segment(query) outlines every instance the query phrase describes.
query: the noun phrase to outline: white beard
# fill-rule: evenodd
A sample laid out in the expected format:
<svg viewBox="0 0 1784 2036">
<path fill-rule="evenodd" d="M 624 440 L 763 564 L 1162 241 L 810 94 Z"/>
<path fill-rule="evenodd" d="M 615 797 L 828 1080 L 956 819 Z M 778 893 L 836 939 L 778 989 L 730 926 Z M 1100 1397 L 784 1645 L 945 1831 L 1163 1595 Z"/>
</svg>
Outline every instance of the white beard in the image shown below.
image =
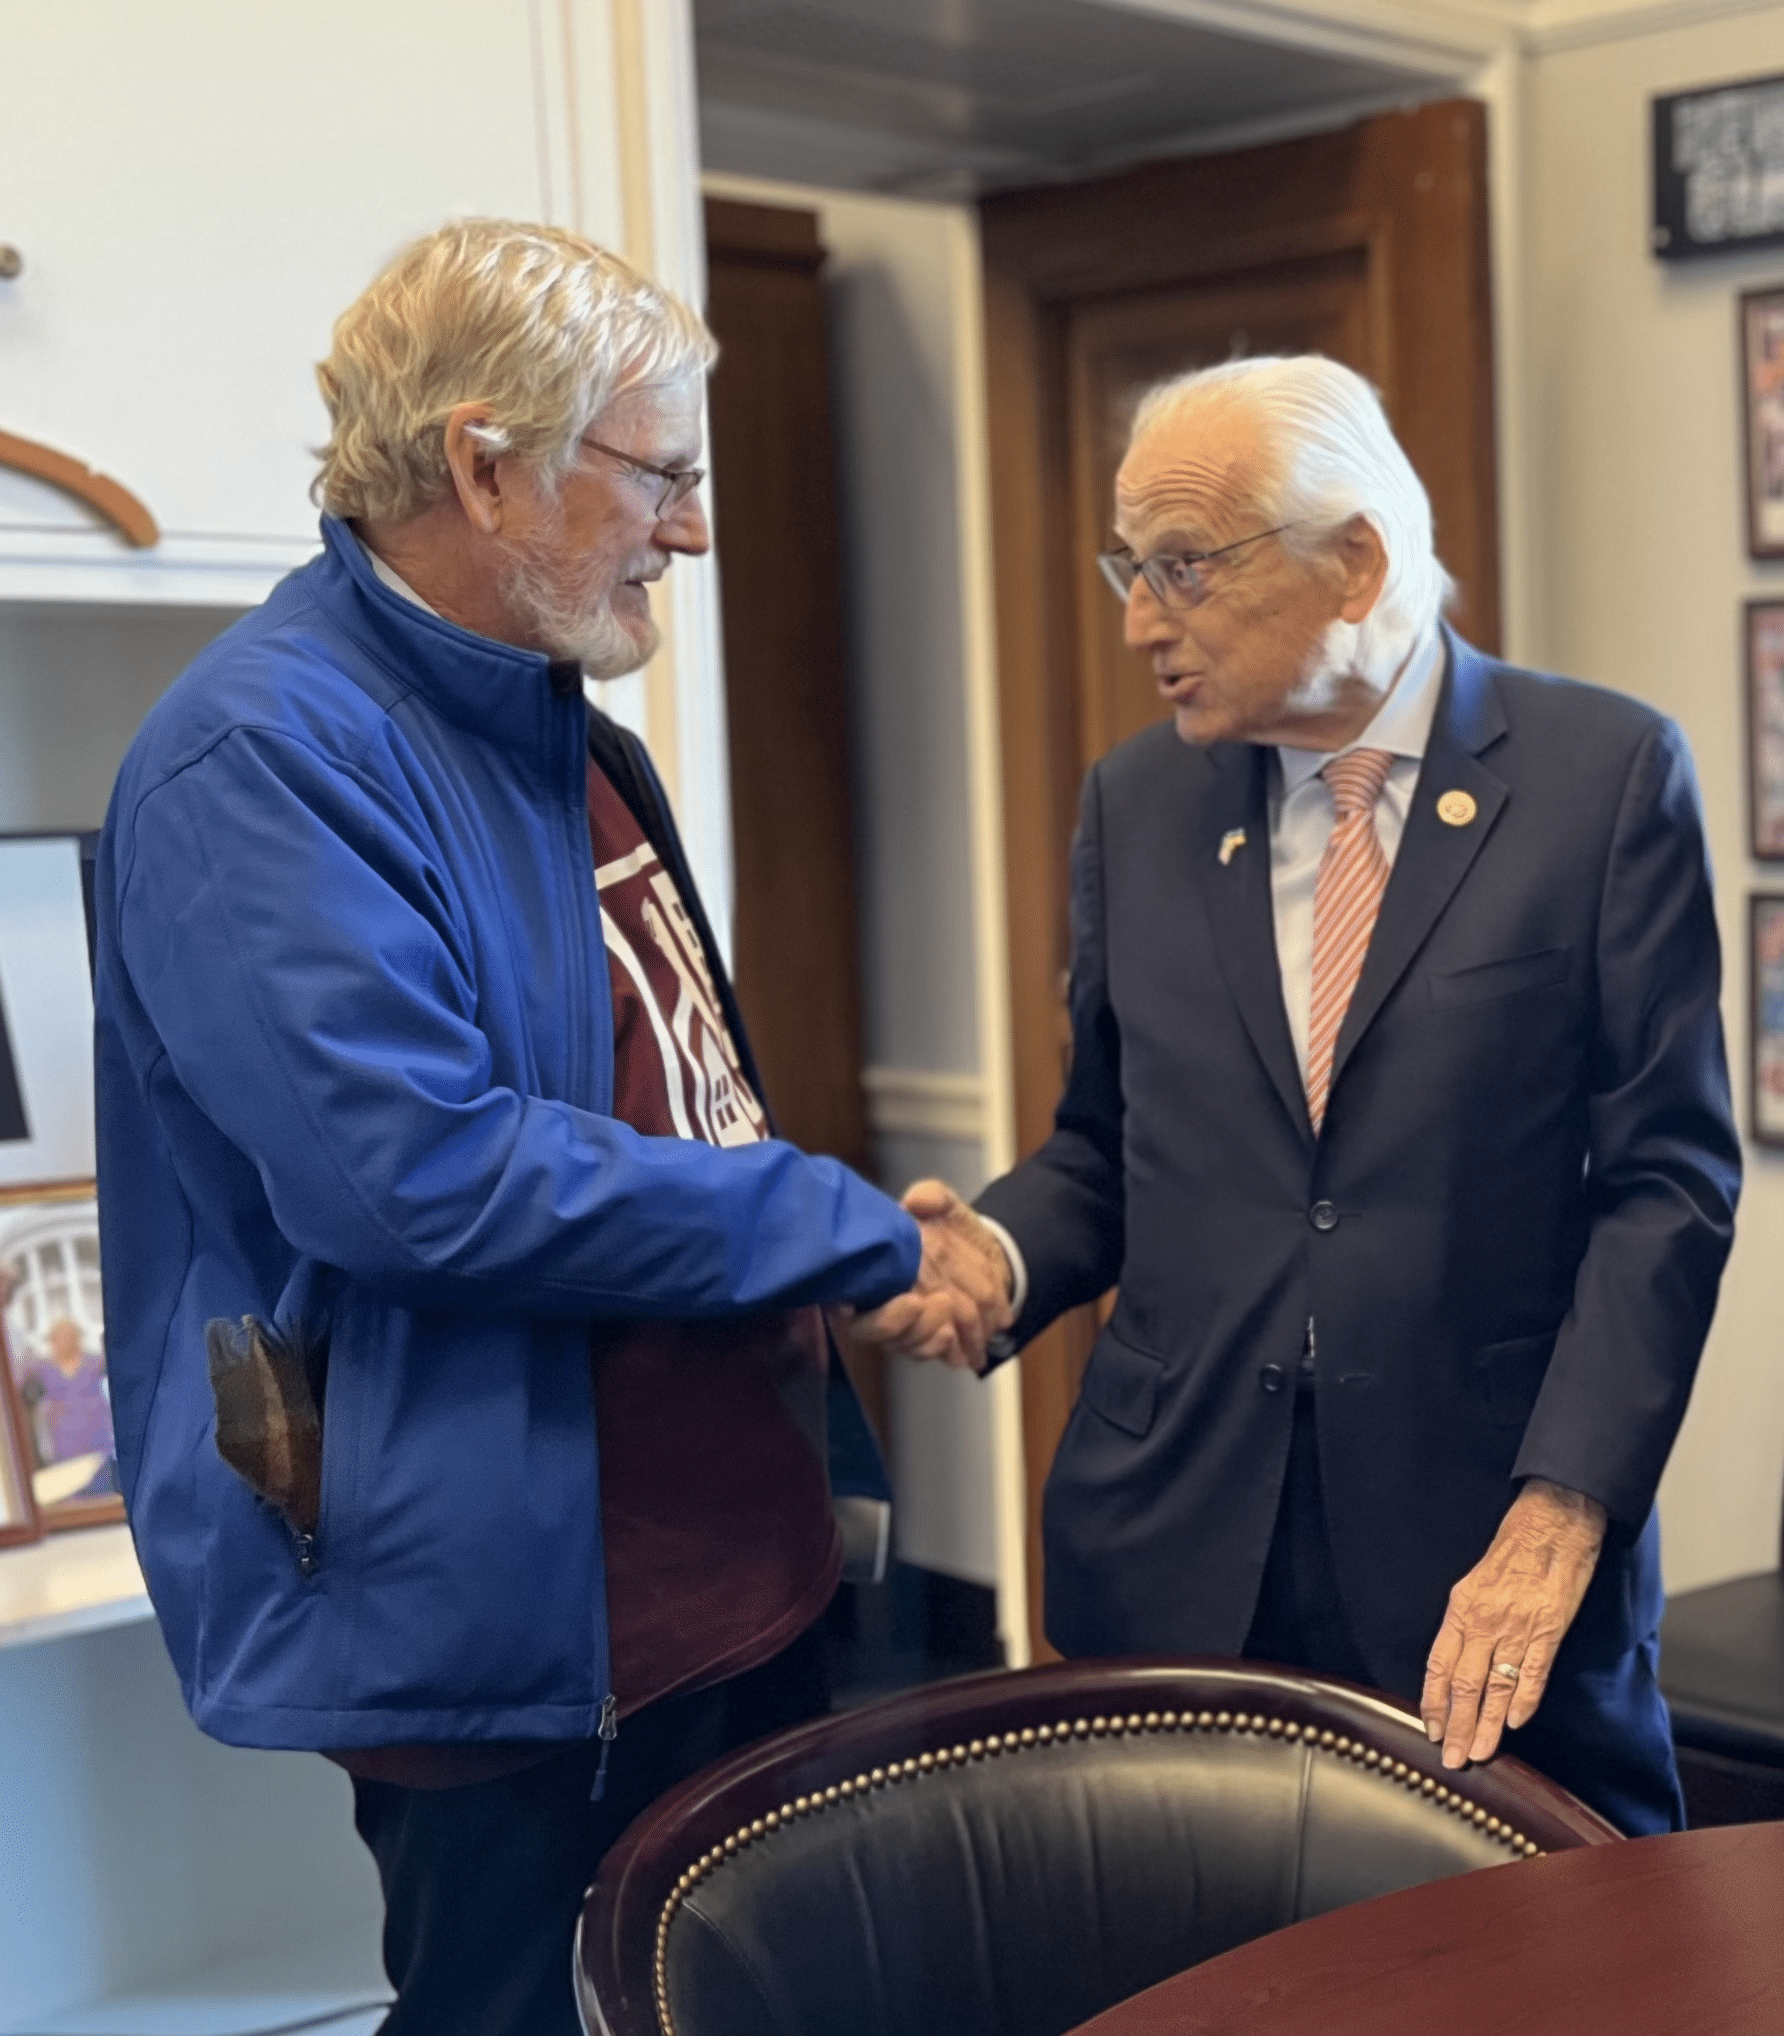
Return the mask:
<svg viewBox="0 0 1784 2036">
<path fill-rule="evenodd" d="M 596 587 L 593 569 L 578 584 L 574 568 L 566 568 L 553 552 L 554 531 L 522 544 L 507 546 L 501 568 L 502 591 L 507 601 L 552 658 L 578 663 L 587 679 L 608 681 L 643 667 L 656 652 L 661 635 L 653 619 L 642 641 L 628 629 L 614 612 L 608 593 Z"/>
</svg>

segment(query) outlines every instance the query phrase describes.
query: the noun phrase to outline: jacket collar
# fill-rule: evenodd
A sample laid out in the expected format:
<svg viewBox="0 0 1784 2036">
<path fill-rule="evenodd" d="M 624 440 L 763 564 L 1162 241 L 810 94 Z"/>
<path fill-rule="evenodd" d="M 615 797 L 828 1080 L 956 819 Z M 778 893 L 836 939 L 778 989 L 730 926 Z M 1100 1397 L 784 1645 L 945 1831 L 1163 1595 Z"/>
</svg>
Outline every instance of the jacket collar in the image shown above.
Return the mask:
<svg viewBox="0 0 1784 2036">
<path fill-rule="evenodd" d="M 575 666 L 472 633 L 395 592 L 377 577 L 361 544 L 343 521 L 324 515 L 321 525 L 325 551 L 306 571 L 318 575 L 325 607 L 405 688 L 456 727 L 498 748 L 543 759 L 555 756 L 571 730 L 579 752 L 587 715 Z"/>
</svg>

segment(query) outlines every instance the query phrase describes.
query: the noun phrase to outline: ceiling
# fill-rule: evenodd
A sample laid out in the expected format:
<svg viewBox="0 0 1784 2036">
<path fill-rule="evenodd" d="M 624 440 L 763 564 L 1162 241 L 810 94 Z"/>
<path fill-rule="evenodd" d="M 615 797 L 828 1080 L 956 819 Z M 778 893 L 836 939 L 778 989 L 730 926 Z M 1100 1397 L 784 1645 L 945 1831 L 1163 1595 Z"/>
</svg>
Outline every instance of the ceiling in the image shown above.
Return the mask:
<svg viewBox="0 0 1784 2036">
<path fill-rule="evenodd" d="M 1070 176 L 1128 160 L 1299 132 L 1452 89 L 1455 79 L 1348 54 L 1298 48 L 1175 17 L 1142 0 L 694 0 L 703 159 L 710 170 L 912 195 L 955 196 Z"/>
</svg>

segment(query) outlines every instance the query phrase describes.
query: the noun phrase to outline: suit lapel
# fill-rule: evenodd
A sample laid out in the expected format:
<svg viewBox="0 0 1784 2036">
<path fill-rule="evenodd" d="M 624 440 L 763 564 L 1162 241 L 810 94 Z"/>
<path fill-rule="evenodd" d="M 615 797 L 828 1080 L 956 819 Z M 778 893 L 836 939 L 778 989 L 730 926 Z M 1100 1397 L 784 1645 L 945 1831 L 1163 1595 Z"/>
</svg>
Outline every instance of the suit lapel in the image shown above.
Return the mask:
<svg viewBox="0 0 1784 2036">
<path fill-rule="evenodd" d="M 1494 827 L 1508 795 L 1506 784 L 1486 768 L 1479 755 L 1503 734 L 1506 720 L 1485 659 L 1445 629 L 1449 665 L 1403 835 L 1359 981 L 1341 1028 L 1334 1055 L 1334 1088 L 1350 1055 L 1421 948 Z M 1463 825 L 1448 824 L 1439 816 L 1438 803 L 1449 792 L 1466 792 L 1474 802 L 1474 816 Z"/>
<path fill-rule="evenodd" d="M 1303 1085 L 1288 1024 L 1275 939 L 1267 785 L 1268 751 L 1248 743 L 1214 745 L 1204 755 L 1211 782 L 1210 796 L 1196 807 L 1189 850 L 1191 865 L 1201 883 L 1213 939 L 1222 972 L 1257 1053 L 1303 1137 L 1312 1139 Z"/>
</svg>

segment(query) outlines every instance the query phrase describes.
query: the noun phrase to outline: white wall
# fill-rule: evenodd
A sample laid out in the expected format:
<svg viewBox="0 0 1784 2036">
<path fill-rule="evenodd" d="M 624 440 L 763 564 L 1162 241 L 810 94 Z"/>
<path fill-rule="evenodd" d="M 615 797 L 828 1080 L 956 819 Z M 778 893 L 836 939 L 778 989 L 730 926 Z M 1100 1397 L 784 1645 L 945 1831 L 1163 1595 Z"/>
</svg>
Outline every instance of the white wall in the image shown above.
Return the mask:
<svg viewBox="0 0 1784 2036">
<path fill-rule="evenodd" d="M 1529 61 L 1526 95 L 1525 343 L 1527 498 L 1509 508 L 1524 515 L 1533 589 L 1526 657 L 1634 693 L 1680 720 L 1696 755 L 1707 809 L 1727 972 L 1724 1006 L 1743 1120 L 1746 1040 L 1745 898 L 1753 884 L 1780 881 L 1746 859 L 1740 603 L 1755 594 L 1784 595 L 1784 570 L 1744 558 L 1734 302 L 1741 289 L 1784 281 L 1784 252 L 1667 265 L 1649 255 L 1650 95 L 1784 69 L 1784 6 L 1541 51 Z M 1675 1589 L 1769 1566 L 1776 1561 L 1784 1431 L 1784 1158 L 1751 1149 L 1738 1237 L 1693 1405 L 1660 1496 L 1669 1584 Z"/>
</svg>

